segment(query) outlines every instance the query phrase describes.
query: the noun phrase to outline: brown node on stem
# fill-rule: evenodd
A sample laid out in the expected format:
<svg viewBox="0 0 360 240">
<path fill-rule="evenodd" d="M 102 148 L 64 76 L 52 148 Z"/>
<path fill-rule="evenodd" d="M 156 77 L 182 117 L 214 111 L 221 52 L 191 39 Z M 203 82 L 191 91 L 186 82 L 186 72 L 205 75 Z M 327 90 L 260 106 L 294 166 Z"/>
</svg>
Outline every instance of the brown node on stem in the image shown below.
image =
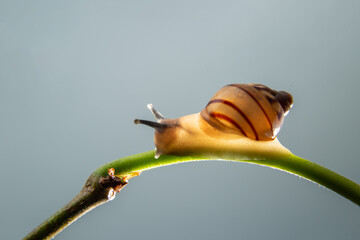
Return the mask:
<svg viewBox="0 0 360 240">
<path fill-rule="evenodd" d="M 101 177 L 99 181 L 100 185 L 105 188 L 111 188 L 116 192 L 120 192 L 120 191 L 124 186 L 128 184 L 128 180 L 133 177 L 140 175 L 141 172 L 134 172 L 130 174 L 123 177 L 119 177 L 115 176 L 115 170 L 114 168 L 110 168 L 109 170 L 108 168 L 108 176 L 104 177 Z"/>
<path fill-rule="evenodd" d="M 111 188 L 116 192 L 120 192 L 120 191 L 124 186 L 128 184 L 127 179 L 123 178 L 118 178 L 120 177 L 115 176 L 115 171 L 113 168 L 109 168 L 111 169 L 108 169 L 108 176 L 104 177 L 101 177 L 99 181 L 100 185 L 105 188 Z"/>
</svg>

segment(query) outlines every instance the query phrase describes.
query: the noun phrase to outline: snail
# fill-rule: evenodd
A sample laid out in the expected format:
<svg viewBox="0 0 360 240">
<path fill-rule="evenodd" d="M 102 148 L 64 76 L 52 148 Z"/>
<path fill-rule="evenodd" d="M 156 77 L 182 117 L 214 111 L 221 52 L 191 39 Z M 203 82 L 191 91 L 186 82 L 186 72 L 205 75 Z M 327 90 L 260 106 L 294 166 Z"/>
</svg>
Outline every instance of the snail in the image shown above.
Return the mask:
<svg viewBox="0 0 360 240">
<path fill-rule="evenodd" d="M 226 151 L 235 149 L 237 151 L 254 152 L 259 145 L 262 145 L 263 151 L 271 151 L 277 141 L 276 137 L 283 123 L 284 117 L 286 116 L 293 104 L 293 100 L 292 95 L 284 91 L 275 91 L 264 85 L 260 84 L 230 84 L 220 89 L 211 99 L 201 112 L 176 119 L 167 119 L 149 103 L 148 107 L 155 117 L 156 122 L 145 120 L 135 119 L 134 124 L 144 124 L 149 126 L 155 128 L 155 133 L 154 140 L 156 148 L 156 159 L 162 154 L 184 155 L 198 152 L 200 153 Z"/>
</svg>

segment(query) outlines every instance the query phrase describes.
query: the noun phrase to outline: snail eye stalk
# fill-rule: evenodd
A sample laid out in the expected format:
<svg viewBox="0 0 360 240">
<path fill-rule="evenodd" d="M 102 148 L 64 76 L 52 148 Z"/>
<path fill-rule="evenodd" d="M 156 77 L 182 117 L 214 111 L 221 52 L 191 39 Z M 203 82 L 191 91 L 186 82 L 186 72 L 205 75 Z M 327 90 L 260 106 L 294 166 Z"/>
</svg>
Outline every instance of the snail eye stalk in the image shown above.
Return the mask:
<svg viewBox="0 0 360 240">
<path fill-rule="evenodd" d="M 163 119 L 164 119 L 164 116 L 154 108 L 152 104 L 148 104 L 147 106 L 150 111 L 151 111 L 155 118 L 157 122 L 158 122 Z"/>
<path fill-rule="evenodd" d="M 134 121 L 135 124 L 141 124 L 149 126 L 159 131 L 163 131 L 167 126 L 168 125 L 156 122 L 146 120 L 136 119 Z"/>
</svg>

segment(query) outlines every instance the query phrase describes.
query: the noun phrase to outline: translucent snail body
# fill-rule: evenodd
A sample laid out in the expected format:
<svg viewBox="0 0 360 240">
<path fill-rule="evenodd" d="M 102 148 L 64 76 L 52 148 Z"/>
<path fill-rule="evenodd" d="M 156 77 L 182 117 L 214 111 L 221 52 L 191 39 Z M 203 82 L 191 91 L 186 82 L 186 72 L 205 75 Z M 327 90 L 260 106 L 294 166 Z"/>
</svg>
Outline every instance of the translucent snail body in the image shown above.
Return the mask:
<svg viewBox="0 0 360 240">
<path fill-rule="evenodd" d="M 278 92 L 260 84 L 230 84 L 220 89 L 210 100 L 204 109 L 199 113 L 189 115 L 175 119 L 166 119 L 149 104 L 148 106 L 156 118 L 157 122 L 136 119 L 135 124 L 140 123 L 148 125 L 155 128 L 155 133 L 154 140 L 157 152 L 156 153 L 157 157 L 163 154 L 183 155 L 197 153 L 227 152 L 232 151 L 247 153 L 256 152 L 260 148 L 265 152 L 272 152 L 276 148 L 283 152 L 289 153 L 290 152 L 277 141 L 276 136 L 283 122 L 284 117 L 291 107 L 293 102 L 292 97 L 289 93 L 281 91 Z"/>
</svg>

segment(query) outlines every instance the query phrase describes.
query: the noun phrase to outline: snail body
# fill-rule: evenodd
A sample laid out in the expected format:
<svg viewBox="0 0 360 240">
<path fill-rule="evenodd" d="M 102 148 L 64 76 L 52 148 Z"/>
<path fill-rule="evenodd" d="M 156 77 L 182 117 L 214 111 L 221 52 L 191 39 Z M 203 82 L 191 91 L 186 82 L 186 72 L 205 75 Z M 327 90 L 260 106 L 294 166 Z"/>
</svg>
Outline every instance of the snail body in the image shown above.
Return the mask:
<svg viewBox="0 0 360 240">
<path fill-rule="evenodd" d="M 175 119 L 166 119 L 149 104 L 148 106 L 156 118 L 157 122 L 136 119 L 134 123 L 140 123 L 148 125 L 155 128 L 155 133 L 154 140 L 156 148 L 156 156 L 163 154 L 184 155 L 199 152 L 204 153 L 208 152 L 221 151 L 226 152 L 235 149 L 237 151 L 246 153 L 255 152 L 261 145 L 262 151 L 272 151 L 275 145 L 279 145 L 276 136 L 282 125 L 284 117 L 292 106 L 293 102 L 292 97 L 289 93 L 281 91 L 276 91 L 260 84 L 230 84 L 220 89 L 210 100 L 204 109 L 199 113 L 189 115 Z"/>
</svg>

